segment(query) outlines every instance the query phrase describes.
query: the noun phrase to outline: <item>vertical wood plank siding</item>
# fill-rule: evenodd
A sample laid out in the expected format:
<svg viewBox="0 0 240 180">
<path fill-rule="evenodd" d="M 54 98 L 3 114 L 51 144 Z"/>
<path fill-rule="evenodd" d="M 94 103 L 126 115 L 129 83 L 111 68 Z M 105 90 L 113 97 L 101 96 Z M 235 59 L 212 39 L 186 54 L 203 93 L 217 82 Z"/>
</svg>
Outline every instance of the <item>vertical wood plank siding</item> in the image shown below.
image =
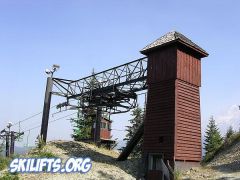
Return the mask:
<svg viewBox="0 0 240 180">
<path fill-rule="evenodd" d="M 177 52 L 177 79 L 179 79 L 192 84 L 200 87 L 201 85 L 201 61 L 186 52 L 184 52 L 178 49 Z"/>
<path fill-rule="evenodd" d="M 149 55 L 148 60 L 148 73 L 147 78 L 148 84 L 154 83 L 171 79 L 175 79 L 176 77 L 176 68 L 177 70 L 176 63 L 176 59 L 177 54 L 176 51 L 176 47 L 172 47 L 170 48 L 164 49 L 164 51 L 159 51 L 153 52 Z"/>
</svg>

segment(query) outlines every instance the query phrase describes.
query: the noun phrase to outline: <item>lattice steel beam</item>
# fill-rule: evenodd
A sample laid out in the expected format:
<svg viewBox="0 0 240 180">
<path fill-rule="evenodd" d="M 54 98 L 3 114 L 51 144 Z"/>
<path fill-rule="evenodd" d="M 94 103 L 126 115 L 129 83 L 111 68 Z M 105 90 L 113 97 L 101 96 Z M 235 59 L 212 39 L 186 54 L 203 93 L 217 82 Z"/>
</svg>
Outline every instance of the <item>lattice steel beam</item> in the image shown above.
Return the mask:
<svg viewBox="0 0 240 180">
<path fill-rule="evenodd" d="M 145 57 L 128 63 L 106 70 L 78 80 L 69 80 L 57 78 L 53 78 L 53 94 L 61 96 L 66 97 L 66 102 L 59 105 L 58 107 L 68 106 L 72 106 L 76 108 L 95 107 L 99 106 L 103 107 L 103 111 L 114 113 L 119 113 L 128 111 L 136 106 L 137 97 L 136 92 L 147 89 L 146 81 L 147 77 L 147 58 Z M 71 102 L 71 105 L 69 102 L 70 99 L 76 100 L 75 104 Z"/>
</svg>

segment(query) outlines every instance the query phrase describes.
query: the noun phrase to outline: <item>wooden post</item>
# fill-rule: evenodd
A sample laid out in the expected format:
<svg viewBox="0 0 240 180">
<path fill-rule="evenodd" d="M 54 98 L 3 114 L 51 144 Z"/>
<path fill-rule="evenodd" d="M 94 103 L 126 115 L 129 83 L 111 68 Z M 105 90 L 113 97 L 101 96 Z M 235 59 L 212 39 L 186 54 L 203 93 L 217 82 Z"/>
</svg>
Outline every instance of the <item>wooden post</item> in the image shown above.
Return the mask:
<svg viewBox="0 0 240 180">
<path fill-rule="evenodd" d="M 42 136 L 39 138 L 43 138 L 43 140 L 46 144 L 47 136 L 48 126 L 49 116 L 51 101 L 52 92 L 53 82 L 52 77 L 48 77 L 47 80 L 45 95 L 43 111 L 42 119 L 41 130 L 40 135 Z"/>
</svg>

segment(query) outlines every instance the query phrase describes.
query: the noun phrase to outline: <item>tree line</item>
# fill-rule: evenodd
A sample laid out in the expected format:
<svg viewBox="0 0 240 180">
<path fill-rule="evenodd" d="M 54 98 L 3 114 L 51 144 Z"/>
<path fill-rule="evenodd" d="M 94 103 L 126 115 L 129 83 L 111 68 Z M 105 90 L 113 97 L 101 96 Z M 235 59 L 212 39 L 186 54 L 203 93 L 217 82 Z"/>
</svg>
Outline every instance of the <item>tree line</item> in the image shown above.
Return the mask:
<svg viewBox="0 0 240 180">
<path fill-rule="evenodd" d="M 207 163 L 208 162 L 212 160 L 216 154 L 218 154 L 220 151 L 225 149 L 226 148 L 227 148 L 236 142 L 238 142 L 240 139 L 240 132 L 234 131 L 232 126 L 229 126 L 225 135 L 223 137 L 221 134 L 213 116 L 210 119 L 208 124 L 207 127 L 204 138 L 205 138 L 204 146 L 205 154 L 204 159 L 203 157 L 203 162 Z"/>
<path fill-rule="evenodd" d="M 214 118 L 213 119 L 213 115 L 209 120 L 205 133 L 204 138 L 204 146 L 205 154 L 203 158 L 203 162 L 208 162 L 212 160 L 217 153 L 230 145 L 234 142 L 240 139 L 240 132 L 234 131 L 232 126 L 228 127 L 226 134 L 222 136 Z M 94 119 L 96 117 L 89 115 L 94 113 L 92 109 L 90 114 L 89 112 L 83 112 L 79 111 L 76 119 L 71 119 L 74 126 L 72 137 L 77 141 L 81 141 L 83 139 L 87 139 L 91 137 L 91 128 L 93 127 Z M 126 128 L 126 135 L 124 139 L 125 142 L 128 143 L 134 135 L 140 126 L 143 122 L 144 118 L 144 111 L 141 107 L 137 106 L 131 113 L 132 118 L 129 120 L 129 124 Z M 142 151 L 143 137 L 132 151 L 131 156 L 134 157 L 141 157 Z M 121 151 L 125 148 L 123 147 L 118 150 Z"/>
</svg>

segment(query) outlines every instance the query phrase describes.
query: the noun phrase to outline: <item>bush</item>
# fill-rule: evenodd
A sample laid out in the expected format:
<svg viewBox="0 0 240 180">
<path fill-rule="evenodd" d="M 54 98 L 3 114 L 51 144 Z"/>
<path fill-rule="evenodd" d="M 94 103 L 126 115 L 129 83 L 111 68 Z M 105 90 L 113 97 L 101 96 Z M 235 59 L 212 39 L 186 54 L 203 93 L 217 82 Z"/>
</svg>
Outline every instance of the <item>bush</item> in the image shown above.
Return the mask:
<svg viewBox="0 0 240 180">
<path fill-rule="evenodd" d="M 213 160 L 214 157 L 226 149 L 230 148 L 230 147 L 239 142 L 240 142 L 240 133 L 236 133 L 232 134 L 229 138 L 226 138 L 222 145 L 213 152 L 211 153 L 206 154 L 203 161 L 203 166 L 204 164 L 204 163 L 211 162 L 209 161 Z"/>
<path fill-rule="evenodd" d="M 51 152 L 46 150 L 40 150 L 42 151 L 38 151 L 34 152 L 27 157 L 36 158 L 58 158 L 58 156 Z"/>
<path fill-rule="evenodd" d="M 225 140 L 229 139 L 230 137 L 231 139 L 231 135 L 232 137 L 235 133 L 232 126 L 230 126 L 227 131 L 227 132 L 225 136 Z"/>
<path fill-rule="evenodd" d="M 37 148 L 38 148 L 39 151 L 41 151 L 44 147 L 46 144 L 44 141 L 42 136 L 38 135 L 38 136 L 35 143 Z"/>
<path fill-rule="evenodd" d="M 214 151 L 216 152 L 212 152 L 205 155 L 203 160 L 202 165 L 206 165 L 204 164 L 207 163 L 211 161 L 211 159 L 212 161 L 215 155 L 218 150 Z"/>
<path fill-rule="evenodd" d="M 0 180 L 19 180 L 19 178 L 17 174 L 12 174 L 8 172 L 4 173 L 6 174 L 2 174 L 4 175 L 0 177 Z"/>
<path fill-rule="evenodd" d="M 7 158 L 0 156 L 0 170 L 2 170 L 8 167 L 10 160 L 11 159 Z"/>
<path fill-rule="evenodd" d="M 39 135 L 37 138 L 36 143 L 35 141 L 36 145 L 36 151 L 32 152 L 29 156 L 29 157 L 38 158 L 45 158 L 43 157 L 50 158 L 57 158 L 57 156 L 53 153 L 49 151 L 45 150 L 46 143 L 44 142 L 43 138 Z"/>
<path fill-rule="evenodd" d="M 180 171 L 178 170 L 174 170 L 174 174 L 173 172 L 174 176 L 174 180 L 181 180 L 182 179 L 182 175 Z"/>
<path fill-rule="evenodd" d="M 235 133 L 233 134 L 229 137 L 227 138 L 223 144 L 223 145 L 222 149 L 223 148 L 229 147 L 240 141 L 240 133 Z"/>
<path fill-rule="evenodd" d="M 37 154 L 35 155 L 39 158 L 44 158 L 42 157 L 51 158 L 57 158 L 57 157 L 54 153 L 47 151 L 42 151 Z"/>
</svg>

